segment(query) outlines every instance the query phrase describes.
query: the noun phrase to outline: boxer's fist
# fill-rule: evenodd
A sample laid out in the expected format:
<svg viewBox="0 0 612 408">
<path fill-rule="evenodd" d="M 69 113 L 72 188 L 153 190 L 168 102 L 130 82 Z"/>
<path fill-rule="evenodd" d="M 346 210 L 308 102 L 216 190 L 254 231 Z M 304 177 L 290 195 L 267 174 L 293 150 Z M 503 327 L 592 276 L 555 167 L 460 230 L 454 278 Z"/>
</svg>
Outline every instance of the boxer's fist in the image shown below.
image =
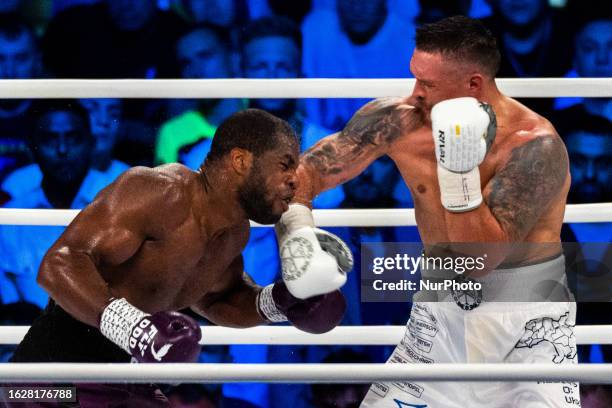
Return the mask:
<svg viewBox="0 0 612 408">
<path fill-rule="evenodd" d="M 266 287 L 262 290 L 258 299 L 258 307 L 261 314 L 270 321 L 289 321 L 297 328 L 308 333 L 319 334 L 330 331 L 340 323 L 346 310 L 346 302 L 344 296 L 339 290 L 306 299 L 300 299 L 292 295 L 283 281 L 279 281 Z"/>
<path fill-rule="evenodd" d="M 331 292 L 343 286 L 347 279 L 346 275 L 353 268 L 353 258 L 350 249 L 339 237 L 326 231 L 314 227 L 311 212 L 307 207 L 297 204 L 292 204 L 277 225 L 277 231 L 281 261 L 283 279 L 292 295 L 300 299 L 304 299 Z"/>
<path fill-rule="evenodd" d="M 193 362 L 197 361 L 200 350 L 201 331 L 199 325 L 192 318 L 177 312 L 158 312 L 152 315 L 147 314 L 132 305 L 124 299 L 115 299 L 107 306 L 102 314 L 100 322 L 100 330 L 104 335 L 127 352 L 137 361 L 142 363 L 165 362 Z"/>
<path fill-rule="evenodd" d="M 130 354 L 139 362 L 143 363 L 166 362 L 197 362 L 201 348 L 199 344 L 201 337 L 201 331 L 199 325 L 190 317 L 177 312 L 159 312 L 149 316 L 145 317 L 132 329 L 129 342 Z"/>
<path fill-rule="evenodd" d="M 470 97 L 464 97 L 442 101 L 433 107 L 431 113 L 432 129 L 436 156 L 438 163 L 438 178 L 440 186 L 442 204 L 448 210 L 454 212 L 468 211 L 478 207 L 482 202 L 482 196 L 478 166 L 484 159 L 494 140 L 496 131 L 496 118 L 491 106 Z"/>
</svg>

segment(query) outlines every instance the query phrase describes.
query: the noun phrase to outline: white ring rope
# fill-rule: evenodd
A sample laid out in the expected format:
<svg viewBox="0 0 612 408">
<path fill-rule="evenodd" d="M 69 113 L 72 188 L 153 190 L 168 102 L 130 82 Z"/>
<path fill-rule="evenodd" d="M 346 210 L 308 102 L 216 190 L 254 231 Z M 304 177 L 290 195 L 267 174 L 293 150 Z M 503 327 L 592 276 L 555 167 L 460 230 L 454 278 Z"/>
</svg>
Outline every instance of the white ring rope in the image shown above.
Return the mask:
<svg viewBox="0 0 612 408">
<path fill-rule="evenodd" d="M 294 383 L 359 383 L 413 381 L 478 381 L 482 382 L 495 381 L 531 381 L 574 382 L 600 384 L 612 384 L 612 364 L 416 364 L 120 364 L 54 363 L 29 363 L 25 364 L 9 363 L 0 365 L 0 382 L 16 382 L 143 383 L 157 382 L 166 383 L 186 382 L 209 383 L 249 382 Z"/>
<path fill-rule="evenodd" d="M 397 345 L 401 340 L 406 330 L 405 326 L 339 326 L 327 333 L 316 335 L 303 332 L 291 326 L 262 326 L 245 329 L 239 329 L 215 326 L 202 326 L 202 339 L 201 344 L 206 345 L 248 344 L 279 345 Z M 612 344 L 612 325 L 575 326 L 575 334 L 578 344 Z M 0 326 L 0 344 L 16 344 L 20 342 L 28 330 L 29 326 Z"/>
<path fill-rule="evenodd" d="M 0 98 L 139 98 L 369 98 L 389 96 L 409 95 L 415 83 L 415 79 L 302 79 L 157 79 L 153 80 L 135 79 L 102 80 L 53 79 L 0 80 Z M 612 97 L 612 80 L 608 78 L 503 78 L 496 81 L 501 91 L 510 96 L 517 97 Z"/>
<path fill-rule="evenodd" d="M 369 227 L 384 226 L 388 227 L 403 226 L 412 226 L 416 225 L 414 209 L 335 209 L 333 210 L 314 210 L 314 218 L 317 226 L 326 227 L 339 227 L 343 226 L 360 227 Z M 34 209 L 24 209 L 0 208 L 0 224 L 15 225 L 38 225 L 61 226 L 68 225 L 80 210 Z M 589 223 L 612 222 L 612 202 L 610 203 L 580 204 L 570 204 L 566 206 L 564 222 L 569 223 Z M 252 222 L 251 227 L 262 227 L 262 225 Z"/>
</svg>

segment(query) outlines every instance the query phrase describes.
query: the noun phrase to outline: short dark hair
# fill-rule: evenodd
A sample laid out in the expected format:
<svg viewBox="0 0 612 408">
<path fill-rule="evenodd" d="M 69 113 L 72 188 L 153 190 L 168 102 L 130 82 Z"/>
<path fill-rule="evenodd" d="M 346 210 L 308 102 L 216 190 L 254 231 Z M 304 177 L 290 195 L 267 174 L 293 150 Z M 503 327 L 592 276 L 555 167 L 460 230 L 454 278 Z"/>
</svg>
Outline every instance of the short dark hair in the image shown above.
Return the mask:
<svg viewBox="0 0 612 408">
<path fill-rule="evenodd" d="M 88 112 L 77 99 L 38 99 L 33 102 L 28 109 L 27 113 L 29 120 L 29 124 L 31 128 L 29 134 L 31 135 L 38 130 L 38 120 L 46 114 L 54 112 L 69 112 L 82 119 L 87 129 L 87 133 L 91 133 L 90 117 Z"/>
<path fill-rule="evenodd" d="M 479 65 L 490 77 L 495 77 L 499 69 L 501 57 L 495 37 L 480 21 L 461 15 L 442 19 L 436 22 L 423 25 L 416 30 L 416 48 L 421 51 L 432 53 L 441 53 L 447 56 L 463 61 L 471 61 Z"/>
<path fill-rule="evenodd" d="M 260 156 L 264 153 L 275 148 L 278 144 L 281 137 L 289 138 L 298 143 L 298 138 L 295 132 L 288 122 L 262 110 L 256 109 L 246 109 L 233 114 L 220 125 L 216 131 L 213 139 L 210 151 L 206 159 L 206 163 L 212 163 L 227 155 L 232 149 L 237 148 L 244 149 L 252 153 L 256 156 Z"/>
<path fill-rule="evenodd" d="M 256 39 L 268 37 L 279 37 L 288 38 L 294 42 L 298 50 L 302 51 L 302 34 L 298 25 L 289 18 L 280 16 L 276 16 L 272 17 L 265 17 L 254 20 L 241 32 L 241 48 L 243 49 L 247 44 Z"/>
</svg>

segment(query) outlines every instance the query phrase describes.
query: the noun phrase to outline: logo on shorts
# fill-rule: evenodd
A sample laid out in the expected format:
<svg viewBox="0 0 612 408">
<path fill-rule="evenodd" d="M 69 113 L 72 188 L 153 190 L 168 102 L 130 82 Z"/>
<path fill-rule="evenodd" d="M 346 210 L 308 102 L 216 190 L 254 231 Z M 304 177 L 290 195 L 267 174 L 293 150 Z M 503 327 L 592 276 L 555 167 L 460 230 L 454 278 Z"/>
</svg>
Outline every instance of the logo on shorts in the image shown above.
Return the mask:
<svg viewBox="0 0 612 408">
<path fill-rule="evenodd" d="M 457 290 L 452 287 L 451 292 L 452 296 L 458 306 L 464 310 L 468 311 L 473 309 L 479 306 L 482 300 L 482 290 L 480 289 Z M 463 275 L 458 275 L 454 280 L 458 282 L 459 284 L 471 282 L 475 282 L 474 280 Z"/>
<path fill-rule="evenodd" d="M 515 346 L 515 348 L 532 348 L 537 345 L 543 343 L 550 343 L 553 347 L 555 352 L 552 361 L 557 364 L 561 363 L 566 359 L 574 360 L 577 352 L 575 336 L 574 335 L 574 325 L 568 323 L 569 311 L 558 319 L 554 319 L 550 317 L 545 317 L 531 320 L 525 324 L 525 333 Z"/>
<path fill-rule="evenodd" d="M 397 399 L 394 399 L 394 401 L 397 405 L 397 408 L 407 408 L 405 407 L 414 408 L 427 408 L 427 405 L 417 404 L 412 404 L 401 401 Z"/>
<path fill-rule="evenodd" d="M 282 246 L 280 252 L 283 274 L 283 278 L 285 281 L 289 281 L 297 279 L 301 277 L 309 266 L 314 252 L 312 243 L 306 239 L 301 237 L 293 237 L 286 241 Z"/>
</svg>

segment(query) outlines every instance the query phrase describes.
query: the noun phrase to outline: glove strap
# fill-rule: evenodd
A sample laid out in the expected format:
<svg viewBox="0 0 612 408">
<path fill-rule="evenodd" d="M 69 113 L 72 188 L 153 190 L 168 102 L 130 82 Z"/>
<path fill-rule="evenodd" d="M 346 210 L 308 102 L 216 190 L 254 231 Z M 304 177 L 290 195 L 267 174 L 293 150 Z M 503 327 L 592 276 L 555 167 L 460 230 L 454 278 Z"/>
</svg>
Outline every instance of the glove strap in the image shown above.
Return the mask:
<svg viewBox="0 0 612 408">
<path fill-rule="evenodd" d="M 305 227 L 315 227 L 315 225 L 312 210 L 303 204 L 293 203 L 295 204 L 290 204 L 288 210 L 284 212 L 280 219 L 277 223 L 275 227 L 276 232 L 280 242 L 282 242 L 287 234 L 291 233 L 300 228 Z"/>
<path fill-rule="evenodd" d="M 438 178 L 441 194 L 442 205 L 450 212 L 464 212 L 472 210 L 476 208 L 482 203 L 483 199 L 481 190 L 479 169 L 477 167 L 467 172 L 453 172 L 438 164 L 437 168 Z"/>
<path fill-rule="evenodd" d="M 101 316 L 100 325 L 100 331 L 103 335 L 126 351 L 127 353 L 131 354 L 129 343 L 130 335 L 133 329 L 141 319 L 150 315 L 131 305 L 126 299 L 122 298 L 113 300 L 104 310 Z"/>
<path fill-rule="evenodd" d="M 261 316 L 270 322 L 283 322 L 288 320 L 286 315 L 281 312 L 276 305 L 272 295 L 272 289 L 275 284 L 271 284 L 264 287 L 258 294 L 256 302 L 258 310 Z"/>
</svg>

